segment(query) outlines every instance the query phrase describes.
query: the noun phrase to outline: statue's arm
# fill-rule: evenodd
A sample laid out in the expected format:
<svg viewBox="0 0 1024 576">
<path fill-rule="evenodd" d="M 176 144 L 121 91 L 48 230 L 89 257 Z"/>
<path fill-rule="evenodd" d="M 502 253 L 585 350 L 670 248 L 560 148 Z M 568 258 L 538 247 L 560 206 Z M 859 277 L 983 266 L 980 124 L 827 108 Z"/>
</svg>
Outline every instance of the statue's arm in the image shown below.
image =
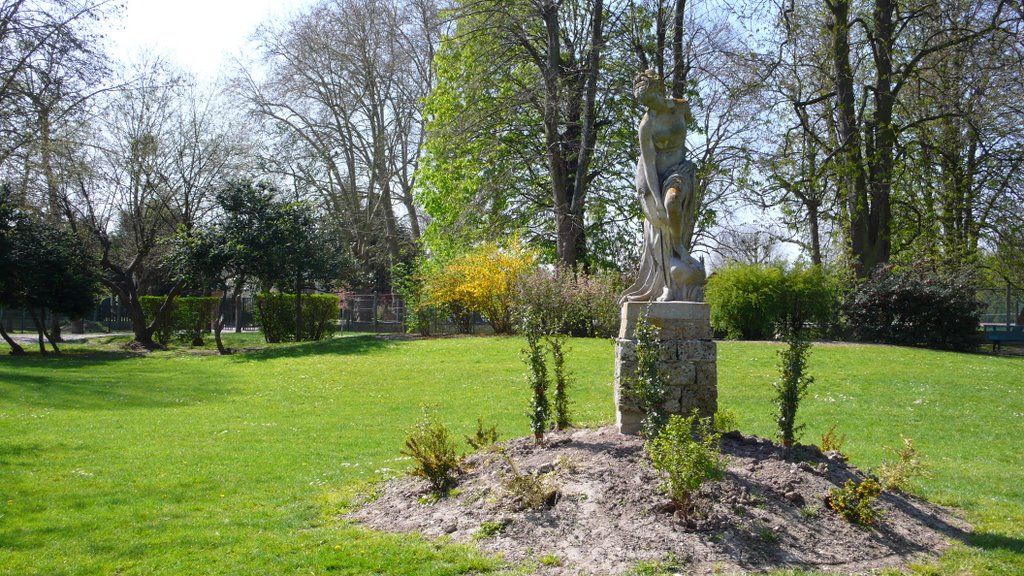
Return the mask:
<svg viewBox="0 0 1024 576">
<path fill-rule="evenodd" d="M 642 120 L 639 127 L 639 138 L 641 162 L 640 166 L 647 189 L 641 199 L 646 217 L 655 225 L 659 225 L 667 221 L 667 213 L 660 199 L 661 193 L 661 187 L 656 166 L 656 151 L 654 145 L 652 123 L 646 115 Z"/>
</svg>

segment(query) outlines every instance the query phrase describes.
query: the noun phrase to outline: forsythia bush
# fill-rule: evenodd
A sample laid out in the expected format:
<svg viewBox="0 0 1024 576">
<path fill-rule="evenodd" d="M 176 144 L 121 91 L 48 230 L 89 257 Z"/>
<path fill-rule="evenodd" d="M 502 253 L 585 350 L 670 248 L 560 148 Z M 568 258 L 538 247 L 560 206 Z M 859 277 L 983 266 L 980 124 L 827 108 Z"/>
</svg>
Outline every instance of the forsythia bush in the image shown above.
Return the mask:
<svg viewBox="0 0 1024 576">
<path fill-rule="evenodd" d="M 534 266 L 536 259 L 536 252 L 522 247 L 516 237 L 505 245 L 489 242 L 459 256 L 435 271 L 426 280 L 426 292 L 431 303 L 437 306 L 446 306 L 450 309 L 481 312 L 497 334 L 510 334 L 513 329 L 512 311 L 516 282 L 524 272 Z"/>
</svg>

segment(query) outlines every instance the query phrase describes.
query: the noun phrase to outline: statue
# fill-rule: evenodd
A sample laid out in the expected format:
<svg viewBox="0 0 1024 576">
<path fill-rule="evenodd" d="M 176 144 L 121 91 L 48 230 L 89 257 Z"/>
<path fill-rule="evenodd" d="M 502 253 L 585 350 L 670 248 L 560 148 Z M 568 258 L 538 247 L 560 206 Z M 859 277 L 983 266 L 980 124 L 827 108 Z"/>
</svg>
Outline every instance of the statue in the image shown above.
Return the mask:
<svg viewBox="0 0 1024 576">
<path fill-rule="evenodd" d="M 635 181 L 645 219 L 643 253 L 637 281 L 621 296 L 620 302 L 683 301 L 704 301 L 705 265 L 690 255 L 696 216 L 695 165 L 686 159 L 685 139 L 687 127 L 693 118 L 686 100 L 665 97 L 664 80 L 651 69 L 638 76 L 634 86 L 636 98 L 648 108 L 639 125 L 640 154 Z"/>
</svg>

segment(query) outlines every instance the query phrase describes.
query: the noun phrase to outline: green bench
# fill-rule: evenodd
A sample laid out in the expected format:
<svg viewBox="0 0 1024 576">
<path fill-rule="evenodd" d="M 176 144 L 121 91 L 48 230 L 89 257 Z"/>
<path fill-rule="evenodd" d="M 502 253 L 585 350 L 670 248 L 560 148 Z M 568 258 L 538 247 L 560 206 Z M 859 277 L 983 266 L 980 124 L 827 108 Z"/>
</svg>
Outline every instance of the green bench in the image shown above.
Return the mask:
<svg viewBox="0 0 1024 576">
<path fill-rule="evenodd" d="M 1003 343 L 1024 343 L 1024 325 L 1016 324 L 1012 325 L 1002 324 L 982 324 L 986 340 L 993 345 L 993 352 L 997 352 Z"/>
</svg>

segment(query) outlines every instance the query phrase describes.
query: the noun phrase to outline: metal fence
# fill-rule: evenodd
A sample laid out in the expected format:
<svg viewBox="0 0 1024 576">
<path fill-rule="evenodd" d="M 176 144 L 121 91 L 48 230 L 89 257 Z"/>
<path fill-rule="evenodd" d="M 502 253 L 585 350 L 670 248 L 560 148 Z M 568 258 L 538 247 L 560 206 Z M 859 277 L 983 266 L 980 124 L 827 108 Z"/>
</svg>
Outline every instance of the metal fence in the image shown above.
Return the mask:
<svg viewBox="0 0 1024 576">
<path fill-rule="evenodd" d="M 981 317 L 981 323 L 1019 324 L 1018 320 L 1024 313 L 1024 289 L 1015 288 L 1009 286 L 1001 288 L 987 288 L 978 290 L 978 299 L 985 304 Z"/>
<path fill-rule="evenodd" d="M 408 331 L 407 320 L 407 309 L 403 299 L 393 294 L 345 294 L 341 301 L 341 326 L 343 331 L 389 333 L 402 333 Z M 454 318 L 442 318 L 431 322 L 430 333 L 434 335 L 464 333 L 487 333 L 491 331 L 490 326 L 480 314 L 475 314 L 466 322 L 460 323 Z"/>
</svg>

